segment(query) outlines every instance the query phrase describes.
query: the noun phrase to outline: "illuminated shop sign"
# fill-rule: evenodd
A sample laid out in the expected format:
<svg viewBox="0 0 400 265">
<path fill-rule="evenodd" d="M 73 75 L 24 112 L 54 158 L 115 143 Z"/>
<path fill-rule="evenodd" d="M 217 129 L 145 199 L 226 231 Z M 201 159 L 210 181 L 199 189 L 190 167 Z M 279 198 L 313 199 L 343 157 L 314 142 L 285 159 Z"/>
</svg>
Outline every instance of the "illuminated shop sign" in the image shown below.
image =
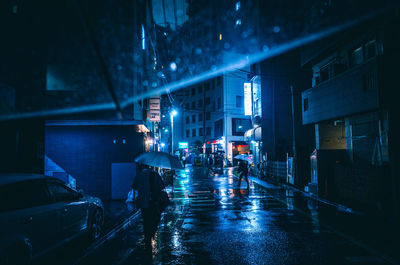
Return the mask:
<svg viewBox="0 0 400 265">
<path fill-rule="evenodd" d="M 251 92 L 251 83 L 244 83 L 244 105 L 245 115 L 247 116 L 252 115 L 252 109 Z"/>
<path fill-rule="evenodd" d="M 188 142 L 179 142 L 178 144 L 178 148 L 179 148 L 182 149 L 180 148 L 184 149 L 188 148 Z"/>
</svg>

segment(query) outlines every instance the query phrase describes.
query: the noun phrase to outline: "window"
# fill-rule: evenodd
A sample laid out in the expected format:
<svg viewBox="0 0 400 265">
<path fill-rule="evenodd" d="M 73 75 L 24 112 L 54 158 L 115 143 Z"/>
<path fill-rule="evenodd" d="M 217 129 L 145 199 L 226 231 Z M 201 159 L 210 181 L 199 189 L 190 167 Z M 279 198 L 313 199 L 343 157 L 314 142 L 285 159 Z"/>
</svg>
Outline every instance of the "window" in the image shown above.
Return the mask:
<svg viewBox="0 0 400 265">
<path fill-rule="evenodd" d="M 304 112 L 308 110 L 308 98 L 304 98 L 303 101 L 303 110 Z"/>
<path fill-rule="evenodd" d="M 195 137 L 196 135 L 196 129 L 192 129 L 192 137 Z"/>
<path fill-rule="evenodd" d="M 190 131 L 188 130 L 186 130 L 186 137 L 189 138 L 190 136 Z"/>
<path fill-rule="evenodd" d="M 320 72 L 319 73 L 320 77 L 319 78 L 319 82 L 323 82 L 324 81 L 329 80 L 329 65 L 327 65 L 325 66 L 320 68 Z"/>
<path fill-rule="evenodd" d="M 218 104 L 218 109 L 222 108 L 221 107 L 221 99 L 219 96 L 218 101 L 217 106 Z"/>
<path fill-rule="evenodd" d="M 206 120 L 210 120 L 211 118 L 211 113 L 210 112 L 206 112 Z"/>
<path fill-rule="evenodd" d="M 205 105 L 209 105 L 210 103 L 210 97 L 206 97 L 205 101 Z"/>
<path fill-rule="evenodd" d="M 211 89 L 214 90 L 215 88 L 215 80 L 212 80 L 211 83 Z"/>
<path fill-rule="evenodd" d="M 49 183 L 48 184 L 48 188 L 50 193 L 53 197 L 56 202 L 69 201 L 71 201 L 77 199 L 78 195 L 78 193 L 69 188 L 65 186 L 60 183 L 56 182 L 51 182 Z"/>
<path fill-rule="evenodd" d="M 196 115 L 192 115 L 192 123 L 195 123 L 196 121 Z"/>
<path fill-rule="evenodd" d="M 216 111 L 216 103 L 214 99 L 213 101 L 213 109 L 212 107 L 213 111 Z"/>
<path fill-rule="evenodd" d="M 189 96 L 189 89 L 185 89 L 185 96 Z"/>
<path fill-rule="evenodd" d="M 245 132 L 251 128 L 251 120 L 249 119 L 236 118 L 232 118 L 232 135 L 239 136 L 243 136 Z"/>
<path fill-rule="evenodd" d="M 0 212 L 16 210 L 20 209 L 29 208 L 46 204 L 50 203 L 50 199 L 47 192 L 46 188 L 43 182 L 39 180 L 34 180 L 30 181 L 27 181 L 0 186 Z"/>
<path fill-rule="evenodd" d="M 196 91 L 195 88 L 192 88 L 192 95 L 195 95 Z"/>
<path fill-rule="evenodd" d="M 194 100 L 192 103 L 192 109 L 195 110 L 196 108 L 196 103 Z"/>
<path fill-rule="evenodd" d="M 206 134 L 207 136 L 211 136 L 211 127 L 207 127 L 206 130 Z"/>
<path fill-rule="evenodd" d="M 203 128 L 199 128 L 199 134 L 197 135 L 202 136 L 203 136 Z"/>
<path fill-rule="evenodd" d="M 190 123 L 190 119 L 189 116 L 186 116 L 186 124 L 189 124 Z"/>
<path fill-rule="evenodd" d="M 236 96 L 236 107 L 239 108 L 243 108 L 243 105 L 244 101 L 243 96 Z"/>
<path fill-rule="evenodd" d="M 220 76 L 218 76 L 217 79 L 217 86 L 219 87 L 221 85 L 222 81 L 222 77 Z"/>
<path fill-rule="evenodd" d="M 351 66 L 354 66 L 362 63 L 363 59 L 363 50 L 362 46 L 355 49 L 351 52 L 350 61 Z"/>
<path fill-rule="evenodd" d="M 198 121 L 203 121 L 203 115 L 201 112 L 198 117 Z"/>
<path fill-rule="evenodd" d="M 222 136 L 223 134 L 223 120 L 221 119 L 217 121 L 214 124 L 214 137 L 218 138 Z"/>
<path fill-rule="evenodd" d="M 376 56 L 376 41 L 374 40 L 372 40 L 368 42 L 365 45 L 365 58 L 366 60 L 372 58 Z"/>
<path fill-rule="evenodd" d="M 210 90 L 210 86 L 207 84 L 205 84 L 205 91 L 209 91 Z"/>
<path fill-rule="evenodd" d="M 198 106 L 200 109 L 203 105 L 203 100 L 199 100 L 198 102 Z"/>
<path fill-rule="evenodd" d="M 198 93 L 201 94 L 202 92 L 202 87 L 200 85 L 198 88 Z"/>
<path fill-rule="evenodd" d="M 188 103 L 186 104 L 185 105 L 185 109 L 188 110 L 190 109 L 188 108 L 190 108 Z"/>
</svg>

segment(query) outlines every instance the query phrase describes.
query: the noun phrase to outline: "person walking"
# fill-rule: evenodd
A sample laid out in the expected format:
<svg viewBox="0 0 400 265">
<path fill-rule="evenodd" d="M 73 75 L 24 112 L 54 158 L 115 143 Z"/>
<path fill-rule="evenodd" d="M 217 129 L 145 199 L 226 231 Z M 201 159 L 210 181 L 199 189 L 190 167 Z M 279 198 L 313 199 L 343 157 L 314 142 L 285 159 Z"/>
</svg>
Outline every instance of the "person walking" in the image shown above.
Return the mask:
<svg viewBox="0 0 400 265">
<path fill-rule="evenodd" d="M 157 229 L 161 214 L 160 210 L 158 207 L 157 203 L 162 190 L 164 189 L 164 185 L 162 180 L 160 176 L 157 172 L 150 170 L 148 166 L 142 164 L 138 164 L 138 173 L 135 178 L 132 187 L 133 189 L 139 191 L 135 202 L 138 208 L 140 208 L 143 221 L 144 245 L 145 249 L 151 251 L 151 240 L 154 236 Z"/>
<path fill-rule="evenodd" d="M 241 182 L 241 181 L 244 176 L 247 186 L 247 190 L 249 190 L 249 183 L 248 179 L 249 169 L 249 163 L 247 161 L 241 160 L 240 159 L 239 166 L 239 170 L 238 168 L 239 174 L 239 180 L 238 187 L 240 190 Z"/>
</svg>

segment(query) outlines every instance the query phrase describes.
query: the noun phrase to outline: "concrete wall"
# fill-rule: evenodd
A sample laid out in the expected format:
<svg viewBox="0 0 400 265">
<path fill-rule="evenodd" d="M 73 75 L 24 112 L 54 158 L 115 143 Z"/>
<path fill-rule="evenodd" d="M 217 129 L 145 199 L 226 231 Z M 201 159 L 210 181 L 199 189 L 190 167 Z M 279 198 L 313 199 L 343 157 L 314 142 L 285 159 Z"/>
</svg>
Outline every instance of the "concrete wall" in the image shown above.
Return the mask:
<svg viewBox="0 0 400 265">
<path fill-rule="evenodd" d="M 112 163 L 132 162 L 137 155 L 143 152 L 143 136 L 135 131 L 135 126 L 46 126 L 45 137 L 45 149 L 46 155 L 76 179 L 76 185 L 78 189 L 83 189 L 87 194 L 98 196 L 103 199 L 109 199 L 111 194 L 111 167 Z M 122 142 L 125 138 L 125 144 Z"/>
</svg>

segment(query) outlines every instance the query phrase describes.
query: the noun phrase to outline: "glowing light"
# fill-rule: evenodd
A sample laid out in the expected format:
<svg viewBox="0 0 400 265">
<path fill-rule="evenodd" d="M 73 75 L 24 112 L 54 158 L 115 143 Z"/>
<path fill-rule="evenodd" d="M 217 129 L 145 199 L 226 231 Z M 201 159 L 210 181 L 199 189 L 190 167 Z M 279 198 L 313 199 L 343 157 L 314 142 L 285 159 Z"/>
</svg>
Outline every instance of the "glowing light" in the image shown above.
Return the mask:
<svg viewBox="0 0 400 265">
<path fill-rule="evenodd" d="M 161 147 L 165 147 L 165 143 L 161 143 Z"/>
<path fill-rule="evenodd" d="M 174 62 L 173 61 L 170 65 L 170 69 L 173 71 L 176 71 L 177 67 L 176 63 Z"/>
<path fill-rule="evenodd" d="M 244 83 L 244 105 L 245 115 L 247 116 L 252 115 L 252 108 L 251 91 L 251 83 L 246 83 L 248 82 Z"/>
<path fill-rule="evenodd" d="M 235 5 L 235 9 L 237 12 L 240 8 L 241 5 L 239 0 Z"/>
<path fill-rule="evenodd" d="M 164 132 L 168 132 L 168 129 L 165 129 Z"/>
<path fill-rule="evenodd" d="M 153 144 L 153 140 L 152 139 L 148 139 L 147 141 L 146 139 L 146 144 L 152 145 Z"/>
<path fill-rule="evenodd" d="M 273 28 L 273 32 L 276 33 L 280 32 L 280 27 L 278 26 L 274 26 Z"/>
<path fill-rule="evenodd" d="M 141 30 L 141 34 L 142 46 L 142 50 L 145 50 L 146 49 L 145 42 L 145 31 L 144 26 L 142 23 Z"/>
<path fill-rule="evenodd" d="M 219 40 L 222 40 L 222 34 L 220 32 L 219 36 Z"/>
<path fill-rule="evenodd" d="M 179 113 L 175 110 L 172 110 L 170 114 L 172 115 L 170 116 L 175 116 Z"/>
</svg>

